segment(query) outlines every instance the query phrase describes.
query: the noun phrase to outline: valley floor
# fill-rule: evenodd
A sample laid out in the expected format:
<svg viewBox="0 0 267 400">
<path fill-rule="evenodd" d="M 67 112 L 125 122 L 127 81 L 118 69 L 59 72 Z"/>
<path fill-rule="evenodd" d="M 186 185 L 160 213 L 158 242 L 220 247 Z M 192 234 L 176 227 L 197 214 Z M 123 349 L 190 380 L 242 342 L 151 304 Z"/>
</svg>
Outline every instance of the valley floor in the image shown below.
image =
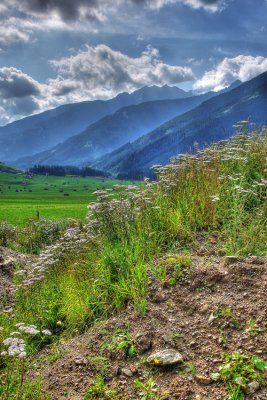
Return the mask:
<svg viewBox="0 0 267 400">
<path fill-rule="evenodd" d="M 87 213 L 87 206 L 89 202 L 95 200 L 94 192 L 99 189 L 110 188 L 114 185 L 122 182 L 104 178 L 78 177 L 68 176 L 64 177 L 35 175 L 30 179 L 21 174 L 13 174 L 0 172 L 0 221 L 8 222 L 17 226 L 23 226 L 28 218 L 36 218 L 38 211 L 41 218 L 57 219 L 70 218 L 84 220 Z"/>
</svg>

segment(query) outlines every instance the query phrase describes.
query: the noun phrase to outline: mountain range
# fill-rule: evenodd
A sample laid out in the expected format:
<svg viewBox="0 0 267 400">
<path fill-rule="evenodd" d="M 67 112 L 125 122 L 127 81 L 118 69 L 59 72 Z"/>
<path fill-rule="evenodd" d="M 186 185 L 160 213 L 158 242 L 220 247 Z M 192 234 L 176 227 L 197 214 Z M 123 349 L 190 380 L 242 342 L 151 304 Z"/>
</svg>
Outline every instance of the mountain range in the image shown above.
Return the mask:
<svg viewBox="0 0 267 400">
<path fill-rule="evenodd" d="M 233 134 L 235 129 L 233 125 L 238 121 L 250 119 L 254 123 L 262 125 L 267 124 L 267 72 L 266 72 L 249 81 L 239 85 L 233 89 L 210 99 L 204 102 L 192 110 L 171 120 L 133 142 L 127 144 L 113 152 L 104 156 L 93 165 L 95 167 L 113 172 L 115 174 L 123 174 L 130 177 L 149 173 L 151 165 L 159 163 L 163 164 L 167 163 L 172 156 L 187 152 L 193 152 L 194 144 L 198 143 L 198 147 L 202 148 L 211 143 L 227 138 Z"/>
<path fill-rule="evenodd" d="M 132 93 L 122 93 L 113 99 L 105 101 L 91 101 L 65 105 L 49 111 L 20 120 L 0 128 L 0 160 L 12 162 L 14 165 L 26 168 L 33 165 L 65 165 L 88 166 L 129 178 L 147 174 L 153 164 L 165 164 L 176 154 L 193 151 L 197 142 L 200 149 L 213 142 L 227 138 L 235 132 L 233 126 L 237 121 L 251 119 L 254 123 L 267 124 L 267 72 L 245 83 L 236 81 L 228 88 L 220 92 L 211 92 L 200 95 L 174 87 L 145 87 Z"/>
<path fill-rule="evenodd" d="M 20 159 L 16 162 L 21 166 L 27 166 L 37 164 L 58 165 L 84 165 L 92 163 L 105 154 L 110 152 L 129 142 L 135 140 L 154 129 L 163 123 L 178 115 L 180 115 L 202 103 L 204 100 L 212 97 L 215 93 L 208 93 L 199 96 L 187 97 L 182 99 L 151 101 L 135 105 L 124 107 L 113 114 L 106 116 L 88 127 L 81 133 L 72 137 L 48 150 L 30 157 Z"/>
<path fill-rule="evenodd" d="M 105 101 L 102 100 L 90 101 L 64 105 L 51 110 L 16 121 L 0 128 L 0 160 L 5 161 L 12 161 L 25 156 L 29 156 L 49 149 L 72 136 L 81 132 L 89 126 L 107 115 L 112 114 L 121 108 L 127 106 L 134 105 L 149 101 L 169 99 L 185 98 L 190 96 L 190 94 L 177 87 L 162 86 L 164 87 L 151 86 L 142 88 L 132 93 L 122 93 L 112 99 Z"/>
</svg>

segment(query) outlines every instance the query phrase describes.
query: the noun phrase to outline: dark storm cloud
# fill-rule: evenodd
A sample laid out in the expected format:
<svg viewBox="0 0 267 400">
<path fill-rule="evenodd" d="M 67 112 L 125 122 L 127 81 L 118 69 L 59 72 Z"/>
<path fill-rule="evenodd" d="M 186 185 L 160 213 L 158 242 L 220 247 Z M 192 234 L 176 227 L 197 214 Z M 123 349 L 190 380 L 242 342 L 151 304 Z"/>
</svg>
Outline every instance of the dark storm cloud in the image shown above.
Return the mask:
<svg viewBox="0 0 267 400">
<path fill-rule="evenodd" d="M 200 3 L 203 3 L 205 5 L 212 5 L 220 2 L 218 1 L 220 0 L 200 0 Z"/>
<path fill-rule="evenodd" d="M 40 96 L 40 84 L 30 77 L 30 76 L 15 68 L 2 67 L 4 68 L 0 68 L 0 122 L 3 124 L 7 123 L 14 119 L 23 117 L 39 110 L 39 104 L 36 96 Z"/>
<path fill-rule="evenodd" d="M 33 98 L 32 97 L 28 97 L 23 99 L 18 99 L 14 102 L 13 103 L 13 113 L 15 113 L 19 115 L 29 115 L 38 110 L 39 110 L 39 105 L 37 101 Z"/>
<path fill-rule="evenodd" d="M 63 21 L 74 21 L 79 19 L 80 17 L 91 20 L 100 20 L 110 13 L 117 9 L 122 5 L 126 5 L 130 3 L 141 6 L 147 6 L 152 9 L 158 9 L 168 4 L 181 3 L 188 5 L 195 8 L 204 7 L 204 8 L 215 7 L 223 2 L 223 0 L 132 0 L 128 1 L 124 0 L 113 0 L 111 5 L 109 0 L 4 0 L 5 7 L 9 8 L 12 6 L 19 10 L 23 11 L 27 13 L 44 15 L 57 13 Z"/>
<path fill-rule="evenodd" d="M 2 98 L 7 99 L 18 98 L 22 98 L 34 95 L 40 94 L 40 89 L 39 91 L 38 83 L 29 76 L 21 71 L 14 68 L 4 67 L 0 69 L 0 93 Z"/>
<path fill-rule="evenodd" d="M 90 19 L 93 18 L 98 19 L 97 11 L 102 11 L 101 8 L 106 9 L 108 2 L 104 1 L 96 0 L 13 0 L 9 1 L 5 0 L 6 7 L 10 7 L 11 5 L 19 10 L 23 11 L 27 13 L 40 14 L 45 14 L 56 13 L 60 15 L 61 19 L 66 21 L 77 20 L 81 15 Z M 116 5 L 116 0 L 114 4 Z"/>
</svg>

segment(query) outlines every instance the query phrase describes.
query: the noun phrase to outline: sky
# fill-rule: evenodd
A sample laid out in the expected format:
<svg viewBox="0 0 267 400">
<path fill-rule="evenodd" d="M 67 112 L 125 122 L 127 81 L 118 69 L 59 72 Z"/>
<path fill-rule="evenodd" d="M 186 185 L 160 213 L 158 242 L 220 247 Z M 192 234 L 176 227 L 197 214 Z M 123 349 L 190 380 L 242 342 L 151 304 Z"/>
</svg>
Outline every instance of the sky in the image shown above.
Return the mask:
<svg viewBox="0 0 267 400">
<path fill-rule="evenodd" d="M 226 87 L 236 80 L 246 81 L 267 70 L 267 0 L 5 0 L 0 0 L 0 125 L 4 125 L 17 119 L 65 104 L 79 101 L 111 98 L 124 91 L 132 92 L 144 86 L 159 85 L 178 86 L 186 90 L 193 90 L 202 93 L 212 90 L 217 91 Z"/>
</svg>

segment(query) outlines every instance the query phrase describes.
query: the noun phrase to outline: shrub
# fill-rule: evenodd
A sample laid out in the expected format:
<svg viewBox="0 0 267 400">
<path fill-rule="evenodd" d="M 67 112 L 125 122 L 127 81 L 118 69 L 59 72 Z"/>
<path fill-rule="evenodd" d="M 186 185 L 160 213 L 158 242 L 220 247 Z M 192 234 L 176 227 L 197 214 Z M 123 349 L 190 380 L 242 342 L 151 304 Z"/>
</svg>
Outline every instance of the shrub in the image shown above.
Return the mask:
<svg viewBox="0 0 267 400">
<path fill-rule="evenodd" d="M 5 246 L 14 241 L 16 237 L 16 228 L 12 225 L 6 222 L 0 222 L 0 245 Z"/>
<path fill-rule="evenodd" d="M 29 253 L 38 254 L 40 250 L 46 246 L 51 245 L 60 238 L 61 233 L 66 225 L 63 221 L 55 221 L 42 218 L 43 219 L 29 219 L 25 227 L 19 231 L 18 239 L 18 243 L 23 247 L 24 251 Z"/>
</svg>

